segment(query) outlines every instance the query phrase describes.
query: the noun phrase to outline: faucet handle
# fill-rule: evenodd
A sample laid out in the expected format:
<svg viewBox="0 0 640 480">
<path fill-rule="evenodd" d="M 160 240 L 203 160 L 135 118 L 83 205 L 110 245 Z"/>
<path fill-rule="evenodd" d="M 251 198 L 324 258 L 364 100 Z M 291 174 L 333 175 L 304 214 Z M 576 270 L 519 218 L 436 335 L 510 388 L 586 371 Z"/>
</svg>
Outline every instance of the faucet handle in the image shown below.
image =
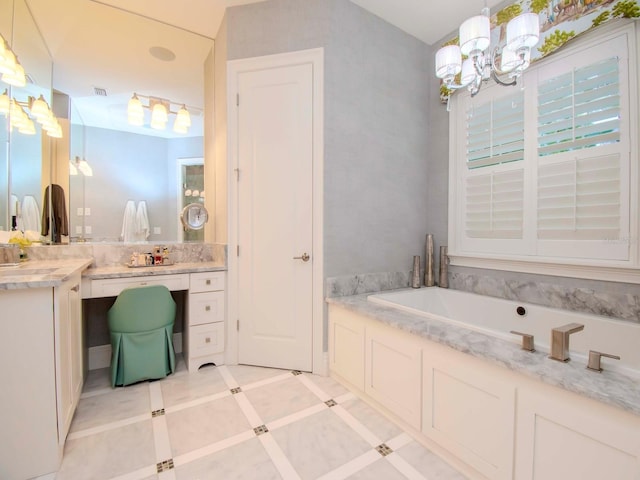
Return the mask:
<svg viewBox="0 0 640 480">
<path fill-rule="evenodd" d="M 531 352 L 535 352 L 534 343 L 534 337 L 533 335 L 512 330 L 510 333 L 522 336 L 522 349 Z"/>
<path fill-rule="evenodd" d="M 604 353 L 596 351 L 590 350 L 589 352 L 588 363 L 587 368 L 594 371 L 601 372 L 604 370 L 601 367 L 601 357 L 605 357 L 620 360 L 620 356 Z"/>
</svg>

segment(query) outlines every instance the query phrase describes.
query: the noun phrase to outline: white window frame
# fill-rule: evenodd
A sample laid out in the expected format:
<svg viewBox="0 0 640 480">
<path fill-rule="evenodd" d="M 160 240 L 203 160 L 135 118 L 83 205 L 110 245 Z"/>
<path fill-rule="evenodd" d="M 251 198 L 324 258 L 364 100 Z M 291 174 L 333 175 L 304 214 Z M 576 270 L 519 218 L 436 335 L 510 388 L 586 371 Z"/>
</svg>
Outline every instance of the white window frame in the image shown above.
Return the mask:
<svg viewBox="0 0 640 480">
<path fill-rule="evenodd" d="M 537 223 L 535 209 L 525 214 L 524 229 L 526 238 L 518 248 L 509 250 L 500 249 L 500 241 L 495 244 L 497 248 L 492 252 L 469 248 L 469 240 L 464 238 L 464 178 L 466 165 L 459 155 L 465 156 L 465 129 L 464 106 L 468 99 L 469 93 L 458 92 L 451 98 L 449 160 L 449 257 L 452 265 L 550 275 L 636 283 L 640 283 L 640 247 L 639 204 L 640 192 L 638 139 L 640 135 L 638 117 L 640 110 L 638 100 L 638 52 L 639 48 L 636 21 L 617 21 L 586 34 L 568 48 L 534 64 L 518 82 L 526 88 L 537 88 L 537 71 L 552 63 L 580 53 L 615 38 L 625 38 L 628 47 L 629 111 L 627 140 L 630 148 L 629 189 L 629 238 L 621 238 L 620 242 L 630 241 L 628 260 L 608 260 L 589 258 L 572 258 L 544 256 L 536 253 L 537 236 L 529 233 L 535 231 Z M 533 200 L 533 193 L 536 188 L 536 178 L 532 171 L 537 161 L 537 128 L 536 109 L 526 107 L 525 134 L 525 205 Z M 492 86 L 482 89 L 476 98 L 488 95 L 495 89 L 507 90 L 511 87 Z M 537 94 L 525 96 L 525 102 L 537 102 Z M 603 243 L 602 248 L 608 247 Z"/>
</svg>

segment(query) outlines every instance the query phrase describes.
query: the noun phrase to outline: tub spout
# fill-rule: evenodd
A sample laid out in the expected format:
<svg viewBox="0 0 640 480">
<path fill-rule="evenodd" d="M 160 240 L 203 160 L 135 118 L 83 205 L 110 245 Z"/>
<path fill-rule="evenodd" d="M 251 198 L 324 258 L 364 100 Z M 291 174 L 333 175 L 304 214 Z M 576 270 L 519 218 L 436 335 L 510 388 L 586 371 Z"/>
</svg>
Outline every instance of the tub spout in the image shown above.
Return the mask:
<svg viewBox="0 0 640 480">
<path fill-rule="evenodd" d="M 439 275 L 439 287 L 444 288 L 449 288 L 448 279 L 448 265 L 449 261 L 448 252 L 448 246 L 441 246 L 440 249 Z"/>
<path fill-rule="evenodd" d="M 549 358 L 564 362 L 570 361 L 569 352 L 569 338 L 570 334 L 584 330 L 584 325 L 576 323 L 570 323 L 563 326 L 554 328 L 552 329 L 551 340 L 551 353 Z"/>
</svg>

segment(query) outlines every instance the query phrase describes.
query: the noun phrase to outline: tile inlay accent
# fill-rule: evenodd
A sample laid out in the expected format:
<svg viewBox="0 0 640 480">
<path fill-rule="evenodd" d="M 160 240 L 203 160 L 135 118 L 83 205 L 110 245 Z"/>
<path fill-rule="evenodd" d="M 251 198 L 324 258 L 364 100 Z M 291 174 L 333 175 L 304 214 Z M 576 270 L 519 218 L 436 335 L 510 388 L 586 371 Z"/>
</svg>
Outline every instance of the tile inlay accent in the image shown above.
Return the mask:
<svg viewBox="0 0 640 480">
<path fill-rule="evenodd" d="M 324 402 L 329 408 L 336 406 L 338 404 L 332 399 L 330 399 Z"/>
<path fill-rule="evenodd" d="M 231 394 L 236 394 L 242 392 L 242 391 L 241 387 L 238 387 L 230 389 Z"/>
<path fill-rule="evenodd" d="M 253 429 L 256 436 L 258 436 L 262 434 L 267 433 L 269 432 L 268 428 L 263 424 Z"/>
<path fill-rule="evenodd" d="M 301 371 L 297 370 L 293 370 L 291 373 L 295 376 L 301 375 L 302 373 Z"/>
<path fill-rule="evenodd" d="M 156 466 L 157 468 L 157 473 L 162 473 L 162 472 L 170 470 L 174 468 L 174 464 L 173 459 L 169 459 L 161 462 L 158 462 Z"/>
<path fill-rule="evenodd" d="M 382 443 L 376 447 L 376 449 L 383 457 L 393 453 L 393 450 L 384 443 Z"/>
<path fill-rule="evenodd" d="M 154 418 L 158 416 L 165 415 L 165 411 L 164 408 L 160 408 L 162 409 L 158 409 L 151 412 L 152 414 L 152 418 Z"/>
</svg>

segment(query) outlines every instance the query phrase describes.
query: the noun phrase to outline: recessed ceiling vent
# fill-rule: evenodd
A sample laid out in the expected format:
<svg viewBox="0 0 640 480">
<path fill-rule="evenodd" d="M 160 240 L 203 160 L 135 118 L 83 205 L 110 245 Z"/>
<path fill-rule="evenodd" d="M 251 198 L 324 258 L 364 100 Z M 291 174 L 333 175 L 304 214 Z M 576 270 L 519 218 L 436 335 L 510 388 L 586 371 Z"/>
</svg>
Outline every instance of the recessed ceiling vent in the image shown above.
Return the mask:
<svg viewBox="0 0 640 480">
<path fill-rule="evenodd" d="M 106 89 L 98 87 L 94 87 L 94 95 L 106 97 L 107 95 Z"/>
</svg>

